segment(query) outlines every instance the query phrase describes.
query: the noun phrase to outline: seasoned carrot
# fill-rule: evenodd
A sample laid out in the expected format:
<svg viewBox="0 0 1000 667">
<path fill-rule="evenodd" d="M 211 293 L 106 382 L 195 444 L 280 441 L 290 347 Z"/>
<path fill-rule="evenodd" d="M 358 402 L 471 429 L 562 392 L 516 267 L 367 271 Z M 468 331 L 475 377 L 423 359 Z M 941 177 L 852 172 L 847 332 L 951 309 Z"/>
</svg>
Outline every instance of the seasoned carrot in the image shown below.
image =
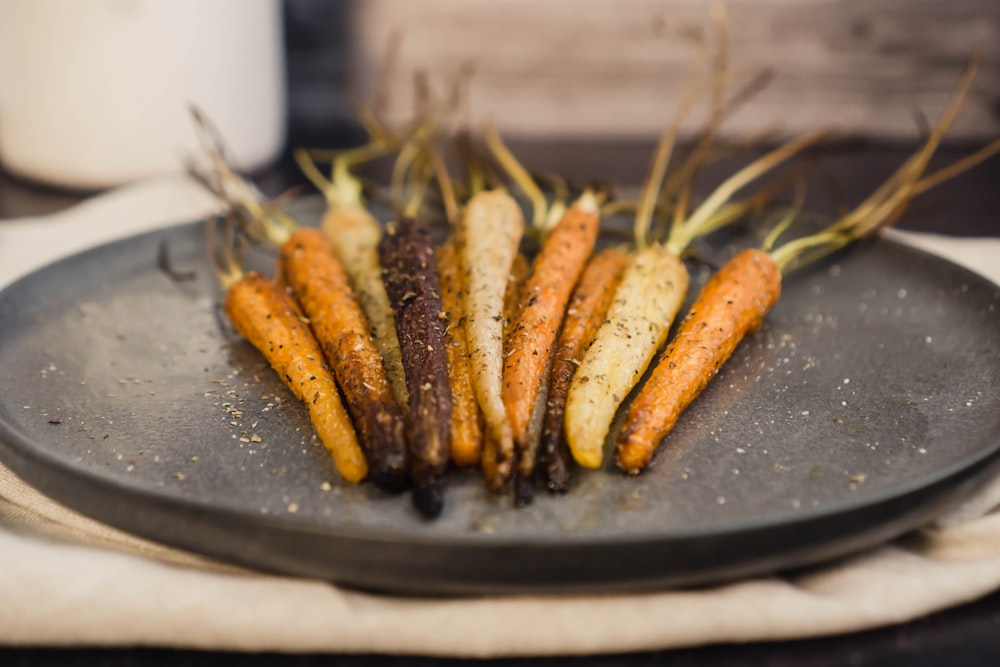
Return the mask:
<svg viewBox="0 0 1000 667">
<path fill-rule="evenodd" d="M 273 368 L 296 397 L 305 404 L 318 437 L 333 459 L 339 473 L 346 481 L 357 483 L 366 477 L 368 468 L 349 416 L 342 402 L 333 377 L 324 362 L 323 352 L 291 297 L 277 281 L 254 271 L 244 275 L 229 286 L 224 299 L 224 309 L 236 330 L 265 356 Z"/>
<path fill-rule="evenodd" d="M 412 473 L 415 506 L 427 516 L 434 517 L 441 512 L 443 501 L 443 477 L 450 455 L 452 397 L 447 372 L 447 354 L 444 338 L 445 326 L 440 291 L 440 280 L 428 229 L 411 217 L 402 216 L 388 223 L 378 248 L 386 290 L 395 313 L 395 321 L 409 396 L 411 433 Z"/>
<path fill-rule="evenodd" d="M 457 240 L 453 237 L 436 249 L 436 258 L 440 276 L 442 308 L 447 317 L 447 324 L 444 341 L 447 353 L 449 382 L 452 392 L 451 459 L 458 466 L 470 466 L 479 463 L 482 449 L 483 431 L 483 419 L 475 395 L 469 358 L 468 341 L 466 335 L 466 319 L 463 312 L 464 289 Z"/>
<path fill-rule="evenodd" d="M 360 184 L 350 174 L 348 166 L 373 152 L 378 153 L 378 145 L 368 149 L 358 149 L 357 153 L 344 153 L 334 162 L 332 179 L 328 179 L 318 170 L 306 151 L 296 151 L 295 156 L 302 170 L 323 193 L 329 206 L 322 219 L 322 228 L 328 235 L 350 279 L 352 288 L 370 325 L 397 402 L 404 410 L 408 404 L 404 374 L 392 311 L 382 280 L 377 248 L 383 229 L 378 221 L 364 205 Z"/>
<path fill-rule="evenodd" d="M 524 253 L 518 252 L 515 256 L 506 280 L 503 305 L 503 339 L 505 343 L 509 340 L 519 307 L 523 288 L 531 270 L 531 265 Z"/>
<path fill-rule="evenodd" d="M 338 384 L 342 390 L 368 456 L 372 479 L 378 485 L 389 490 L 400 490 L 407 483 L 408 461 L 403 414 L 394 397 L 380 355 L 363 314 L 350 287 L 348 277 L 335 254 L 329 238 L 319 229 L 299 229 L 281 246 L 282 275 L 305 312 L 331 366 Z"/>
<path fill-rule="evenodd" d="M 519 503 L 528 502 L 532 493 L 538 442 L 529 432 L 553 349 L 571 293 L 596 242 L 599 223 L 599 206 L 594 194 L 588 191 L 570 208 L 546 237 L 522 292 L 521 305 L 508 339 L 503 372 L 503 397 L 519 457 L 516 494 Z"/>
<path fill-rule="evenodd" d="M 299 303 L 311 320 L 314 332 L 328 358 L 338 384 L 344 393 L 367 455 L 373 481 L 386 490 L 399 490 L 407 481 L 407 453 L 402 412 L 389 386 L 381 356 L 372 339 L 368 324 L 353 294 L 343 267 L 335 255 L 332 244 L 320 230 L 299 228 L 296 222 L 276 205 L 264 202 L 262 196 L 248 181 L 236 174 L 225 160 L 221 146 L 202 117 L 196 116 L 206 152 L 213 165 L 214 172 L 205 179 L 235 214 L 243 219 L 244 231 L 280 250 L 276 274 L 294 290 Z"/>
<path fill-rule="evenodd" d="M 574 376 L 567 396 L 565 434 L 574 458 L 581 466 L 595 468 L 601 464 L 603 445 L 615 413 L 627 394 L 638 381 L 658 348 L 664 343 L 674 316 L 685 298 L 689 280 L 687 270 L 678 256 L 659 245 L 651 245 L 635 254 L 624 271 L 605 321 L 601 325 Z"/>
<path fill-rule="evenodd" d="M 679 416 L 706 387 L 745 336 L 759 327 L 780 296 L 782 273 L 806 264 L 893 223 L 907 206 L 913 196 L 973 165 L 977 160 L 965 161 L 925 178 L 923 174 L 933 153 L 957 115 L 961 103 L 970 85 L 975 68 L 975 62 L 966 72 L 946 110 L 926 141 L 901 168 L 864 201 L 821 232 L 791 241 L 775 249 L 770 248 L 792 219 L 779 224 L 765 240 L 762 250 L 750 249 L 740 252 L 720 269 L 705 286 L 681 325 L 677 335 L 658 360 L 653 372 L 628 410 L 617 442 L 616 455 L 618 466 L 628 474 L 637 474 L 648 465 L 657 447 L 673 428 Z M 978 160 L 987 158 L 993 151 L 989 148 L 976 154 Z"/>
<path fill-rule="evenodd" d="M 597 467 L 602 463 L 604 442 L 619 406 L 640 379 L 661 347 L 686 296 L 690 279 L 680 256 L 694 239 L 736 219 L 750 203 L 729 204 L 735 193 L 763 173 L 829 135 L 831 130 L 826 128 L 798 137 L 758 158 L 722 182 L 698 208 L 685 218 L 686 196 L 681 198 L 667 243 L 648 243 L 646 236 L 672 143 L 674 128 L 669 128 L 661 140 L 636 218 L 636 240 L 639 247 L 625 271 L 606 320 L 599 329 L 572 379 L 566 402 L 566 437 L 573 458 L 584 467 Z"/>
<path fill-rule="evenodd" d="M 522 212 L 516 201 L 503 189 L 479 192 L 469 200 L 461 218 L 462 260 L 467 289 L 466 302 L 467 333 L 475 391 L 486 422 L 486 435 L 482 459 L 482 465 L 489 487 L 498 491 L 512 474 L 515 455 L 512 432 L 502 397 L 504 293 L 524 229 Z"/>
<path fill-rule="evenodd" d="M 566 491 L 569 479 L 569 452 L 565 441 L 564 422 L 565 406 L 571 380 L 583 355 L 606 316 L 628 259 L 626 254 L 614 248 L 608 248 L 598 253 L 588 262 L 570 299 L 561 331 L 555 347 L 539 456 L 548 487 L 554 491 Z"/>
<path fill-rule="evenodd" d="M 766 315 L 778 300 L 781 290 L 781 273 L 771 257 L 760 250 L 748 249 L 739 253 L 719 270 L 704 287 L 642 390 L 629 408 L 617 450 L 617 463 L 626 473 L 637 474 L 653 456 L 651 450 L 674 425 L 679 415 L 704 388 L 731 354 L 740 340 L 761 325 Z M 670 387 L 671 391 L 656 391 L 661 387 Z"/>
<path fill-rule="evenodd" d="M 597 193 L 588 189 L 570 209 L 566 207 L 568 189 L 562 179 L 551 176 L 556 196 L 551 203 L 536 181 L 505 144 L 492 124 L 485 127 L 484 138 L 491 154 L 532 204 L 531 232 L 541 241 L 541 248 L 522 286 L 515 295 L 508 290 L 507 309 L 511 312 L 505 332 L 506 345 L 503 375 L 503 398 L 512 429 L 518 461 L 514 489 L 515 503 L 521 506 L 530 502 L 534 494 L 535 467 L 545 409 L 551 355 L 572 289 L 593 249 L 598 232 L 600 208 Z"/>
<path fill-rule="evenodd" d="M 318 435 L 333 457 L 344 479 L 356 482 L 368 475 L 369 467 L 341 399 L 334 378 L 324 357 L 323 349 L 295 300 L 280 282 L 256 273 L 243 275 L 242 261 L 234 251 L 244 236 L 234 233 L 237 220 L 242 222 L 244 232 L 251 229 L 278 247 L 292 236 L 298 225 L 276 207 L 264 203 L 262 196 L 254 186 L 236 174 L 226 160 L 221 141 L 206 118 L 193 108 L 194 121 L 212 171 L 200 174 L 203 182 L 230 208 L 225 227 L 230 241 L 219 249 L 216 224 L 207 225 L 209 251 L 219 281 L 227 290 L 224 307 L 237 330 L 264 354 L 298 398 L 306 403 Z M 387 470 L 397 466 L 405 475 L 405 460 L 400 465 L 384 454 L 392 445 L 392 439 L 386 439 L 375 457 L 374 479 L 377 483 L 392 487 Z M 303 290 L 308 304 L 322 306 L 345 296 L 323 284 L 322 269 L 318 268 L 320 280 L 314 281 L 316 289 Z M 278 275 L 299 283 L 299 262 L 286 255 L 278 261 Z M 360 406 L 352 404 L 352 409 L 379 411 L 371 406 Z M 321 383 L 315 390 L 305 391 L 317 382 Z M 362 425 L 367 429 L 369 422 L 361 418 Z M 374 438 L 376 434 L 363 432 Z"/>
</svg>

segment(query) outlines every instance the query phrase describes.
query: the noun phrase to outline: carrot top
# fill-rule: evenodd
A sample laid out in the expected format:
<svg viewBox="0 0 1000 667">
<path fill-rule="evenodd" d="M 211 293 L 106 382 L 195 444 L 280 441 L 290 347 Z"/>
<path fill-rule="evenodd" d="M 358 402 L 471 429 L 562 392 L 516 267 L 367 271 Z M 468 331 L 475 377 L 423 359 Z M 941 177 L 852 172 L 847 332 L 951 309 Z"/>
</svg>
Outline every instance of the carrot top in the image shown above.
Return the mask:
<svg viewBox="0 0 1000 667">
<path fill-rule="evenodd" d="M 550 203 L 538 183 L 517 159 L 502 140 L 492 123 L 488 123 L 484 130 L 484 139 L 490 152 L 511 179 L 530 201 L 532 209 L 531 230 L 541 238 L 561 220 L 567 209 L 566 197 L 567 193 L 561 179 L 555 178 L 557 197 Z"/>
<path fill-rule="evenodd" d="M 963 172 L 1000 151 L 1000 140 L 995 141 L 971 155 L 929 176 L 923 176 L 932 156 L 958 115 L 963 101 L 969 90 L 978 63 L 975 59 L 967 68 L 941 117 L 921 147 L 908 159 L 881 185 L 862 202 L 819 232 L 792 240 L 776 248 L 777 239 L 785 232 L 794 219 L 794 215 L 787 216 L 773 228 L 764 241 L 761 249 L 770 254 L 783 274 L 815 261 L 858 239 L 869 236 L 894 223 L 900 216 L 914 197 Z"/>
</svg>

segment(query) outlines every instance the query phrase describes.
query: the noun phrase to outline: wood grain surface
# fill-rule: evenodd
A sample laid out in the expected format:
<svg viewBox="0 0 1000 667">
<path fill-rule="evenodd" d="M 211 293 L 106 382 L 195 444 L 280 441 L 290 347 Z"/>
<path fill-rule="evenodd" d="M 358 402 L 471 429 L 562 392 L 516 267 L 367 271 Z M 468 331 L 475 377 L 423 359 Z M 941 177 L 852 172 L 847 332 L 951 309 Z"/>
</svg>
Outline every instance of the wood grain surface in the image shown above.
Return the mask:
<svg viewBox="0 0 1000 667">
<path fill-rule="evenodd" d="M 364 2 L 322 3 L 311 0 L 289 0 L 288 10 L 294 116 L 305 122 L 321 122 L 320 114 L 345 113 L 347 98 L 364 99 L 371 94 L 391 34 L 399 37 L 397 65 L 389 75 L 387 117 L 399 121 L 410 116 L 414 73 L 422 69 L 441 93 L 464 62 L 476 70 L 470 86 L 472 119 L 494 118 L 505 132 L 531 137 L 634 137 L 655 134 L 667 120 L 708 30 L 710 0 L 550 0 L 544 3 L 531 0 L 368 0 Z M 975 91 L 953 136 L 982 139 L 1000 132 L 1000 3 L 993 0 L 728 0 L 734 73 L 742 78 L 768 68 L 775 74 L 771 85 L 726 126 L 732 136 L 772 127 L 790 133 L 834 121 L 850 134 L 912 140 L 920 130 L 913 117 L 917 110 L 932 118 L 940 111 L 966 63 L 977 53 L 983 58 Z M 332 89 L 336 82 L 349 84 L 347 96 Z"/>
</svg>

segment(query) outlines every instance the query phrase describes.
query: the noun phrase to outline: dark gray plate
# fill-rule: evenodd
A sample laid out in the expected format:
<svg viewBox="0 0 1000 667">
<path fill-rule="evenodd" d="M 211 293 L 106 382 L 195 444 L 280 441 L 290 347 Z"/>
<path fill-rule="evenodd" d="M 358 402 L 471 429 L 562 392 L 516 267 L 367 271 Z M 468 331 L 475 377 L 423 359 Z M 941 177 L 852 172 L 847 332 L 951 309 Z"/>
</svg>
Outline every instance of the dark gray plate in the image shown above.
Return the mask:
<svg viewBox="0 0 1000 667">
<path fill-rule="evenodd" d="M 812 564 L 888 540 L 937 516 L 995 474 L 1000 428 L 1000 289 L 941 259 L 883 240 L 858 246 L 787 279 L 784 296 L 762 330 L 742 344 L 729 364 L 686 414 L 647 474 L 628 479 L 610 469 L 578 475 L 570 495 L 554 498 L 542 492 L 532 506 L 517 511 L 507 497 L 489 496 L 474 473 L 454 473 L 443 517 L 431 523 L 418 517 L 406 496 L 387 496 L 368 485 L 350 487 L 339 482 L 305 415 L 255 351 L 228 331 L 217 313 L 218 290 L 207 264 L 200 223 L 116 242 L 58 262 L 16 283 L 0 294 L 0 456 L 24 479 L 70 507 L 138 535 L 256 568 L 396 592 L 456 593 L 623 590 L 698 584 Z M 744 239 L 718 237 L 694 269 L 696 284 Z M 191 281 L 176 281 L 157 267 L 158 250 L 165 244 L 175 270 L 196 274 Z"/>
</svg>

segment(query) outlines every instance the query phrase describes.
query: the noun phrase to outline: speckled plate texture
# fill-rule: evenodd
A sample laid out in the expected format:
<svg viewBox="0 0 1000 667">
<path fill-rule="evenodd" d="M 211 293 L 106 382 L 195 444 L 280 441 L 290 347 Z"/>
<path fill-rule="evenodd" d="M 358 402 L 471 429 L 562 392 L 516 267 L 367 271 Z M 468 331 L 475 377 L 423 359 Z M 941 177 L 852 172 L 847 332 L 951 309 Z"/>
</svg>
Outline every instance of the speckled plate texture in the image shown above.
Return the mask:
<svg viewBox="0 0 1000 667">
<path fill-rule="evenodd" d="M 612 468 L 578 473 L 565 497 L 539 493 L 533 505 L 517 510 L 508 495 L 490 495 L 474 471 L 452 472 L 444 514 L 432 522 L 418 516 L 407 495 L 389 496 L 368 485 L 344 485 L 311 429 L 306 414 L 256 351 L 233 333 L 217 308 L 220 296 L 204 250 L 204 226 L 196 223 L 115 242 L 55 263 L 13 284 L 0 297 L 0 458 L 39 490 L 83 513 L 146 538 L 263 570 L 331 580 L 354 587 L 403 593 L 456 594 L 619 591 L 705 584 L 814 564 L 883 542 L 930 520 L 973 492 L 996 472 L 1000 440 L 1000 288 L 948 262 L 886 240 L 864 242 L 786 278 L 782 299 L 759 332 L 747 339 L 669 436 L 648 473 L 629 479 Z M 747 228 L 701 242 L 689 262 L 695 287 L 738 248 L 754 242 L 759 233 Z M 249 265 L 267 269 L 272 259 L 255 252 Z M 314 206 L 299 217 L 319 217 Z M 173 274 L 163 270 L 165 252 Z"/>
</svg>

